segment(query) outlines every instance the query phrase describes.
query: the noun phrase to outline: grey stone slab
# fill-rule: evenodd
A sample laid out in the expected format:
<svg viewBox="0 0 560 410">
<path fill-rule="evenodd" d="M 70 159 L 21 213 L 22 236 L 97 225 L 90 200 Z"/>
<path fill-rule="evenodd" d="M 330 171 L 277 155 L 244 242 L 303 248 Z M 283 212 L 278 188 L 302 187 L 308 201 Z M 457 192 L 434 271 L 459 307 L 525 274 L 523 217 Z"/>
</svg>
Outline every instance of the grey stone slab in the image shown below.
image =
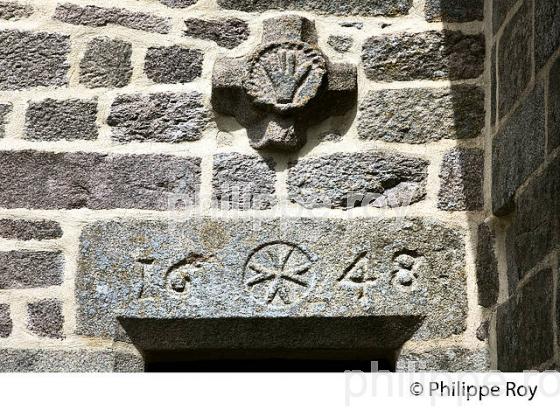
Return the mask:
<svg viewBox="0 0 560 410">
<path fill-rule="evenodd" d="M 64 260 L 62 253 L 59 251 L 30 251 L 19 250 L 15 251 L 0 252 L 0 289 L 19 289 L 55 286 L 62 284 Z"/>
<path fill-rule="evenodd" d="M 44 240 L 61 238 L 63 233 L 59 223 L 54 221 L 40 220 L 35 221 L 16 219 L 0 219 L 0 238 L 28 241 L 29 240 Z"/>
<path fill-rule="evenodd" d="M 497 49 L 495 43 L 492 47 L 491 56 L 491 64 L 490 68 L 491 72 L 490 85 L 490 97 L 491 123 L 491 127 L 495 127 L 496 123 L 497 115 L 497 92 L 498 88 L 497 73 Z"/>
<path fill-rule="evenodd" d="M 493 14 L 492 18 L 493 26 L 493 30 L 494 34 L 496 34 L 504 22 L 509 11 L 513 9 L 513 7 L 517 2 L 517 0 L 493 0 L 492 4 Z M 531 0 L 523 0 L 528 4 Z"/>
<path fill-rule="evenodd" d="M 496 314 L 497 365 L 499 371 L 518 372 L 535 369 L 554 357 L 553 303 L 553 274 L 551 269 L 546 269 L 535 274 L 520 290 L 518 294 L 513 296 L 505 303 L 499 306 Z"/>
<path fill-rule="evenodd" d="M 0 304 L 0 338 L 6 338 L 10 336 L 12 332 L 13 328 L 13 323 L 10 314 L 10 305 L 6 304 Z"/>
<path fill-rule="evenodd" d="M 368 206 L 383 208 L 391 208 L 409 205 L 421 201 L 426 196 L 427 161 L 421 159 L 395 154 L 388 154 L 376 152 L 366 152 L 364 153 L 341 153 L 310 159 L 300 160 L 289 165 L 288 184 L 288 191 L 290 200 L 307 208 L 350 208 Z"/>
<path fill-rule="evenodd" d="M 96 27 L 103 27 L 111 24 L 120 25 L 132 29 L 165 34 L 170 32 L 172 25 L 171 19 L 162 17 L 147 13 L 133 11 L 121 8 L 108 8 L 89 5 L 84 7 L 70 3 L 58 4 L 53 18 L 63 22 L 75 25 L 82 25 Z"/>
<path fill-rule="evenodd" d="M 185 8 L 193 5 L 199 0 L 159 0 L 161 3 L 167 6 L 174 8 Z"/>
<path fill-rule="evenodd" d="M 79 208 L 102 209 L 125 208 L 167 210 L 172 202 L 180 198 L 185 205 L 191 205 L 196 202 L 200 183 L 200 159 L 196 158 L 161 155 L 111 155 L 95 153 L 60 153 L 29 151 L 0 151 L 0 206 L 6 208 L 74 209 Z"/>
<path fill-rule="evenodd" d="M 204 55 L 201 51 L 178 46 L 173 46 L 169 47 L 157 47 L 149 48 L 146 54 L 144 71 L 149 79 L 157 83 L 169 83 L 174 84 L 190 82 L 201 76 Z"/>
<path fill-rule="evenodd" d="M 477 349 L 469 349 L 461 347 L 450 347 L 448 348 L 435 348 L 429 351 L 417 352 L 405 349 L 401 353 L 398 359 L 396 368 L 397 372 L 484 372 L 490 370 L 490 356 L 488 350 L 483 348 Z"/>
<path fill-rule="evenodd" d="M 535 62 L 537 71 L 540 70 L 560 47 L 560 0 L 534 0 L 535 20 Z"/>
<path fill-rule="evenodd" d="M 376 81 L 390 82 L 395 81 L 405 81 L 427 79 L 435 80 L 448 78 L 453 80 L 477 78 L 484 72 L 485 43 L 483 35 L 467 35 L 457 31 L 442 30 L 444 31 L 429 31 L 421 33 L 398 33 L 368 38 L 363 47 L 362 60 L 367 78 Z"/>
<path fill-rule="evenodd" d="M 348 52 L 355 42 L 351 36 L 335 35 L 331 35 L 328 39 L 328 44 L 336 51 L 340 53 L 344 53 Z"/>
<path fill-rule="evenodd" d="M 517 190 L 530 174 L 538 168 L 544 160 L 545 150 L 545 125 L 544 88 L 542 84 L 537 84 L 534 90 L 525 99 L 501 128 L 494 137 L 492 151 L 492 206 L 494 214 L 502 216 L 511 212 L 514 207 L 514 196 Z"/>
<path fill-rule="evenodd" d="M 129 84 L 133 71 L 131 62 L 132 46 L 130 43 L 121 40 L 117 40 L 106 37 L 99 37 L 94 39 L 88 44 L 84 55 L 80 63 L 80 83 L 90 88 L 97 88 L 101 87 L 114 88 L 118 88 L 123 87 Z"/>
<path fill-rule="evenodd" d="M 230 49 L 235 48 L 244 42 L 249 38 L 250 32 L 247 22 L 243 20 L 235 18 L 231 19 L 211 20 L 199 19 L 195 18 L 185 19 L 186 30 L 184 32 L 185 36 L 214 41 L 217 45 Z"/>
<path fill-rule="evenodd" d="M 31 16 L 34 11 L 33 7 L 27 4 L 21 4 L 16 2 L 10 1 L 0 1 L 0 20 L 9 20 L 14 21 L 23 19 Z"/>
<path fill-rule="evenodd" d="M 547 144 L 548 152 L 551 152 L 560 146 L 560 57 L 554 63 L 549 74 L 548 85 L 548 137 Z"/>
<path fill-rule="evenodd" d="M 497 301 L 499 293 L 499 278 L 498 265 L 495 247 L 496 240 L 495 233 L 487 224 L 483 223 L 478 226 L 477 233 L 476 267 L 477 274 L 478 296 L 479 304 L 484 307 L 489 308 L 495 305 Z"/>
<path fill-rule="evenodd" d="M 25 134 L 25 138 L 35 140 L 53 141 L 62 140 L 91 140 L 96 139 L 98 135 L 97 116 L 97 100 L 79 100 L 77 99 L 65 100 L 46 99 L 38 102 L 30 102 L 26 113 Z"/>
<path fill-rule="evenodd" d="M 532 57 L 533 53 L 532 36 L 532 30 L 526 29 L 532 26 L 532 3 L 526 2 L 518 11 L 506 27 L 499 43 L 498 59 L 499 85 L 499 99 L 498 103 L 499 117 L 502 118 L 508 114 L 523 92 L 531 79 L 532 73 Z"/>
<path fill-rule="evenodd" d="M 426 0 L 425 10 L 426 20 L 430 22 L 438 21 L 449 22 L 458 22 L 481 21 L 484 19 L 484 0 Z"/>
<path fill-rule="evenodd" d="M 370 140 L 381 140 L 389 142 L 423 143 L 447 138 L 452 139 L 466 139 L 480 136 L 484 126 L 484 91 L 479 87 L 471 85 L 458 85 L 451 88 L 419 89 L 395 89 L 375 91 L 370 91 L 360 105 L 360 110 L 358 130 L 360 138 Z"/>
<path fill-rule="evenodd" d="M 52 299 L 47 299 L 27 304 L 27 329 L 37 336 L 58 339 L 64 339 L 63 331 L 64 319 L 62 311 L 62 303 L 60 300 Z"/>
<path fill-rule="evenodd" d="M 176 143 L 199 140 L 210 118 L 210 112 L 204 107 L 202 95 L 197 92 L 189 93 L 160 93 L 144 95 L 140 94 L 118 96 L 113 103 L 107 122 L 112 128 L 112 138 L 120 142 L 143 141 Z"/>
<path fill-rule="evenodd" d="M 412 0 L 218 0 L 218 4 L 223 8 L 230 9 L 234 9 L 249 12 L 260 12 L 273 9 L 284 10 L 302 10 L 327 14 L 342 15 L 386 16 L 407 15 L 412 5 Z"/>
<path fill-rule="evenodd" d="M 69 65 L 67 61 L 67 57 L 70 51 L 70 45 L 69 36 L 60 34 L 40 32 L 35 33 L 13 30 L 2 30 L 0 34 L 0 90 L 10 90 L 25 89 L 33 87 L 56 87 L 66 85 L 68 81 L 67 76 Z"/>
<path fill-rule="evenodd" d="M 536 177 L 524 191 L 520 194 L 516 203 L 515 219 L 507 232 L 508 239 L 507 246 L 510 270 L 516 270 L 519 277 L 523 277 L 532 268 L 557 247 L 560 242 L 560 165 L 559 161 L 553 161 L 543 173 Z"/>
<path fill-rule="evenodd" d="M 456 148 L 446 152 L 441 166 L 440 175 L 440 188 L 438 196 L 438 208 L 447 211 L 473 211 L 482 209 L 484 204 L 483 185 L 484 187 L 484 160 L 483 151 L 479 149 L 461 148 Z"/>
<path fill-rule="evenodd" d="M 0 104 L 0 138 L 3 138 L 5 135 L 5 125 L 8 121 L 8 117 L 12 110 L 12 105 L 10 104 Z"/>
<path fill-rule="evenodd" d="M 275 191 L 276 175 L 274 161 L 256 156 L 246 155 L 235 153 L 225 153 L 214 156 L 212 191 L 213 206 L 223 210 L 235 209 L 239 210 L 260 209 L 269 209 L 276 204 Z"/>
<path fill-rule="evenodd" d="M 0 372 L 6 373 L 23 372 L 76 372 L 83 373 L 120 371 L 131 372 L 143 371 L 143 365 L 140 359 L 131 355 L 127 355 L 109 350 L 68 350 L 34 349 L 11 349 L 0 349 Z"/>
<path fill-rule="evenodd" d="M 242 219 L 193 218 L 182 222 L 102 222 L 89 225 L 82 233 L 79 266 L 76 281 L 78 334 L 93 336 L 116 337 L 116 317 L 134 344 L 142 350 L 234 348 L 342 348 L 340 347 L 397 349 L 406 339 L 445 338 L 464 331 L 467 308 L 465 281 L 463 236 L 459 231 L 432 220 L 382 219 L 341 220 L 337 219 Z"/>
</svg>

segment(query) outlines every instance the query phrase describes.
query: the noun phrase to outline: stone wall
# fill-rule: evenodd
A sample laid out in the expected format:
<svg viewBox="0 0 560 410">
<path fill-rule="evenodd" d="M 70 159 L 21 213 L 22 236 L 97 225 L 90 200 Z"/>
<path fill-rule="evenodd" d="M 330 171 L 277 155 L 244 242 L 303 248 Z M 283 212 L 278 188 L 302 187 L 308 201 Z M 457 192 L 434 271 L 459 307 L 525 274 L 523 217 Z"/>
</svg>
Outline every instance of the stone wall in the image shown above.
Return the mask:
<svg viewBox="0 0 560 410">
<path fill-rule="evenodd" d="M 234 317 L 273 319 L 319 318 L 308 325 L 321 339 L 314 344 L 295 338 L 289 328 L 271 328 L 277 343 L 294 343 L 302 348 L 339 346 L 358 349 L 374 348 L 398 353 L 397 369 L 484 370 L 491 367 L 487 342 L 489 321 L 498 300 L 507 301 L 497 272 L 506 268 L 494 258 L 495 221 L 484 223 L 490 213 L 488 188 L 492 182 L 492 208 L 499 216 L 514 208 L 510 200 L 516 195 L 518 221 L 509 227 L 512 250 L 527 237 L 544 239 L 510 258 L 522 270 L 520 294 L 542 284 L 558 286 L 558 265 L 551 248 L 559 242 L 538 229 L 543 223 L 558 223 L 556 182 L 553 85 L 548 76 L 559 75 L 553 63 L 553 38 L 544 39 L 536 55 L 520 48 L 534 43 L 513 28 L 512 18 L 533 18 L 495 9 L 493 19 L 505 20 L 496 34 L 485 32 L 483 1 L 411 0 L 274 0 L 124 0 L 117 5 L 107 0 L 0 0 L 0 369 L 6 371 L 133 371 L 144 367 L 137 350 L 158 348 L 153 335 L 170 332 L 163 345 L 177 338 L 178 327 L 161 327 L 171 319 L 200 330 L 201 336 L 178 341 L 179 348 L 235 347 L 251 345 L 256 340 L 227 332 L 248 325 L 226 320 L 220 328 L 180 321 Z M 251 88 L 251 101 L 236 88 L 238 63 L 260 46 L 262 39 L 275 41 L 297 29 L 310 48 L 317 80 L 308 84 L 322 90 L 310 106 L 306 95 L 284 106 L 257 87 Z M 306 267 L 297 287 L 279 287 L 271 295 L 244 276 L 263 251 L 290 254 Z M 483 176 L 489 130 L 495 134 L 493 153 L 501 158 L 493 173 Z M 292 136 L 282 114 L 270 120 L 271 112 L 304 108 L 306 114 L 296 118 Z M 330 327 L 352 334 L 362 325 L 371 330 L 346 339 L 321 330 Z M 537 294 L 526 294 L 518 302 L 544 310 Z M 525 123 L 514 109 L 544 126 L 531 126 L 532 137 L 522 132 Z M 498 69 L 491 71 L 484 58 L 495 43 Z M 513 298 L 498 309 L 498 317 L 517 314 Z M 495 80 L 492 111 L 484 80 L 492 73 Z M 203 335 L 222 333 L 233 337 L 228 345 L 226 336 L 202 340 Z M 520 200 L 531 195 L 545 197 L 549 203 Z M 340 322 L 333 319 L 358 317 L 372 320 Z M 548 119 L 542 118 L 544 100 L 549 101 Z M 525 58 L 530 64 L 503 64 Z M 535 72 L 514 72 L 534 65 Z M 511 178 L 508 165 L 520 168 Z M 294 13 L 308 20 L 284 17 Z M 547 321 L 536 309 L 531 315 Z M 557 27 L 538 34 L 550 36 Z M 552 293 L 541 298 L 552 304 Z"/>
<path fill-rule="evenodd" d="M 560 236 L 560 159 L 559 155 L 560 117 L 560 2 L 551 0 L 523 0 L 519 1 L 494 1 L 492 16 L 492 33 L 490 69 L 491 116 L 488 131 L 488 173 L 491 178 L 491 198 L 488 202 L 497 217 L 494 221 L 499 272 L 499 295 L 487 303 L 494 306 L 493 345 L 496 350 L 497 369 L 505 371 L 519 371 L 527 369 L 558 369 L 560 364 L 558 331 L 560 318 L 558 247 Z"/>
</svg>

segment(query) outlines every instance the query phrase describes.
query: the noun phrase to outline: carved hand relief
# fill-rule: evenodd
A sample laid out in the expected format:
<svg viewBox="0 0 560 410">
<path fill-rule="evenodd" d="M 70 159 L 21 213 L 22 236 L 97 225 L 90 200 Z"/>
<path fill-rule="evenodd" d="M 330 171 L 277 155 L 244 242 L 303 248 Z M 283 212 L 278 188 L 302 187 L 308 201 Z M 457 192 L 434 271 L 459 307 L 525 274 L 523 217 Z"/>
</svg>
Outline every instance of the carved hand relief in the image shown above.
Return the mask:
<svg viewBox="0 0 560 410">
<path fill-rule="evenodd" d="M 315 274 L 312 269 L 314 258 L 297 245 L 281 242 L 267 244 L 256 249 L 247 260 L 244 271 L 244 282 L 247 289 L 259 303 L 274 308 L 283 308 L 294 304 L 303 299 L 311 289 L 315 281 Z"/>
<path fill-rule="evenodd" d="M 330 63 L 324 54 L 318 49 L 314 23 L 300 16 L 284 16 L 264 21 L 263 44 L 249 56 L 245 58 L 233 59 L 226 58 L 218 60 L 214 68 L 212 102 L 215 111 L 227 115 L 234 116 L 247 130 L 251 145 L 257 149 L 273 149 L 291 151 L 298 149 L 305 143 L 307 128 L 334 115 L 342 115 L 352 108 L 355 102 L 357 93 L 357 72 L 355 66 Z"/>
</svg>

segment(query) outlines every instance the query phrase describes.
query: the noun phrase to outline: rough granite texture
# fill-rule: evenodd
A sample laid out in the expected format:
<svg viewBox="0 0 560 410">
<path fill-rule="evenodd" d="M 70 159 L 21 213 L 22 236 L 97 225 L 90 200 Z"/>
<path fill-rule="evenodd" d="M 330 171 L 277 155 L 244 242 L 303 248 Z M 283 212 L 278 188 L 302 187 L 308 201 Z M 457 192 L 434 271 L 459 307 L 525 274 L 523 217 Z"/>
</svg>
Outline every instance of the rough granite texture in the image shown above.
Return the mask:
<svg viewBox="0 0 560 410">
<path fill-rule="evenodd" d="M 444 31 L 429 31 L 421 33 L 400 33 L 368 38 L 363 47 L 362 59 L 366 75 L 370 80 L 389 82 L 393 81 L 428 80 L 448 79 L 455 80 L 477 78 L 484 72 L 485 41 L 483 35 L 466 35 L 458 31 L 442 30 Z"/>
<path fill-rule="evenodd" d="M 115 88 L 119 88 L 128 85 L 133 72 L 131 63 L 132 45 L 124 41 L 112 39 L 105 37 L 94 38 L 88 45 L 83 58 L 80 63 L 80 83 L 90 88 L 108 87 Z"/>
<path fill-rule="evenodd" d="M 233 153 L 222 153 L 214 156 L 213 179 L 212 183 L 213 191 L 212 196 L 213 206 L 223 210 L 236 209 L 240 210 L 257 209 L 269 209 L 276 204 L 275 191 L 276 176 L 274 162 L 260 157 Z"/>
<path fill-rule="evenodd" d="M 458 85 L 451 88 L 416 89 L 398 89 L 370 91 L 360 105 L 360 111 L 358 129 L 360 138 L 368 140 L 381 140 L 389 142 L 402 142 L 418 144 L 447 138 L 452 139 L 466 139 L 480 136 L 484 126 L 484 91 L 479 87 L 471 85 Z"/>
<path fill-rule="evenodd" d="M 260 12 L 273 9 L 284 10 L 299 10 L 338 15 L 388 16 L 407 15 L 412 5 L 412 0 L 218 0 L 218 5 L 226 9 L 234 9 L 249 12 Z"/>
<path fill-rule="evenodd" d="M 174 348 L 259 348 L 304 347 L 396 348 L 409 339 L 444 338 L 464 332 L 467 307 L 463 235 L 456 228 L 428 219 L 305 219 L 284 217 L 280 219 L 208 218 L 188 218 L 185 222 L 109 221 L 90 224 L 82 231 L 79 266 L 76 278 L 77 332 L 83 335 L 109 337 L 117 336 L 116 316 L 130 339 L 142 350 Z M 362 330 L 363 337 L 355 337 L 357 328 Z M 351 326 L 343 332 L 336 326 Z"/>
<path fill-rule="evenodd" d="M 421 159 L 403 156 L 398 154 L 388 154 L 372 152 L 366 153 L 342 153 L 311 159 L 306 159 L 290 164 L 288 178 L 288 190 L 290 200 L 307 208 L 350 208 L 368 206 L 383 208 L 390 208 L 410 205 L 423 199 L 426 194 L 427 162 Z"/>
<path fill-rule="evenodd" d="M 524 370 L 536 369 L 541 364 L 553 358 L 554 352 L 553 307 L 553 273 L 551 269 L 546 269 L 536 274 L 514 295 L 505 303 L 498 307 L 496 316 L 497 348 L 497 370 L 511 372 L 520 372 Z"/>
<path fill-rule="evenodd" d="M 203 105 L 202 95 L 197 92 L 190 93 L 161 93 L 145 95 L 138 94 L 118 96 L 113 103 L 107 122 L 112 127 L 112 138 L 120 142 L 143 141 L 175 143 L 199 140 L 202 136 L 202 132 L 207 125 L 211 114 Z"/>
<path fill-rule="evenodd" d="M 11 1 L 0 1 L 0 20 L 9 20 L 14 21 L 23 19 L 31 16 L 34 10 L 32 6 L 25 4 L 21 4 Z"/>
<path fill-rule="evenodd" d="M 441 168 L 440 175 L 440 188 L 438 196 L 438 208 L 447 211 L 473 211 L 482 209 L 484 204 L 483 186 L 484 180 L 483 174 L 484 168 L 484 158 L 483 151 L 479 149 L 461 148 L 457 148 L 449 151 L 445 154 Z"/>
<path fill-rule="evenodd" d="M 0 138 L 3 138 L 5 135 L 5 125 L 8 121 L 8 117 L 12 110 L 12 105 L 10 104 L 0 104 Z"/>
<path fill-rule="evenodd" d="M 398 359 L 396 368 L 397 372 L 484 372 L 490 370 L 490 356 L 488 350 L 483 348 L 474 350 L 458 347 L 450 347 L 448 348 L 435 348 L 431 350 L 423 352 L 416 352 L 405 349 L 402 351 Z"/>
<path fill-rule="evenodd" d="M 478 300 L 480 305 L 484 307 L 489 308 L 495 305 L 497 301 L 499 293 L 499 278 L 498 265 L 495 246 L 496 242 L 496 238 L 494 233 L 488 224 L 483 223 L 478 226 L 477 233 L 476 265 L 478 292 Z"/>
<path fill-rule="evenodd" d="M 107 350 L 62 350 L 40 349 L 0 349 L 0 372 L 78 372 L 82 373 L 99 372 L 111 372 L 115 371 L 124 372 L 138 372 L 144 370 L 144 364 L 141 358 L 130 354 Z"/>
<path fill-rule="evenodd" d="M 535 14 L 535 44 L 535 61 L 537 71 L 541 69 L 547 62 L 554 52 L 560 48 L 560 0 L 534 0 Z"/>
<path fill-rule="evenodd" d="M 54 221 L 40 220 L 35 221 L 12 219 L 0 219 L 0 238 L 26 241 L 33 240 L 44 240 L 61 238 L 63 233 L 59 223 Z"/>
<path fill-rule="evenodd" d="M 511 109 L 527 86 L 532 76 L 532 57 L 533 53 L 532 44 L 532 31 L 526 28 L 532 26 L 532 2 L 525 2 L 523 8 L 522 6 L 506 27 L 499 43 L 499 49 L 498 74 L 500 79 L 499 84 L 499 98 L 498 105 L 500 118 L 503 118 Z M 512 61 L 517 62 L 512 65 Z"/>
<path fill-rule="evenodd" d="M 28 314 L 27 323 L 27 329 L 39 337 L 44 337 L 56 339 L 64 339 L 63 331 L 64 319 L 62 311 L 62 302 L 54 299 L 48 299 L 28 304 L 27 309 Z"/>
<path fill-rule="evenodd" d="M 25 138 L 35 140 L 53 141 L 62 140 L 92 140 L 97 138 L 98 134 L 98 127 L 96 123 L 97 117 L 97 100 L 80 100 L 76 99 L 68 100 L 60 100 L 47 99 L 37 102 L 30 102 L 26 113 Z"/>
<path fill-rule="evenodd" d="M 28 251 L 18 250 L 14 251 L 0 252 L 0 289 L 20 289 L 44 287 L 54 286 L 62 284 L 64 259 L 62 253 L 58 251 Z"/>
<path fill-rule="evenodd" d="M 120 8 L 106 8 L 90 5 L 83 7 L 75 4 L 65 3 L 57 6 L 54 17 L 56 19 L 63 22 L 75 25 L 82 25 L 96 27 L 101 27 L 113 24 L 133 29 L 166 34 L 170 32 L 172 25 L 171 19 L 156 16 L 151 14 L 133 11 Z"/>
<path fill-rule="evenodd" d="M 484 0 L 426 0 L 425 11 L 427 21 L 432 22 L 436 21 L 451 22 L 457 22 L 482 21 L 484 17 Z M 497 0 L 501 2 L 505 0 Z"/>
<path fill-rule="evenodd" d="M 185 20 L 186 29 L 183 33 L 189 37 L 197 38 L 214 41 L 218 45 L 225 48 L 232 49 L 238 46 L 244 42 L 249 38 L 250 32 L 247 22 L 240 19 L 206 20 L 202 19 L 192 18 Z"/>
<path fill-rule="evenodd" d="M 167 210 L 175 197 L 180 196 L 185 204 L 193 204 L 197 199 L 200 181 L 200 158 L 182 158 L 164 155 L 113 155 L 94 153 L 59 153 L 28 151 L 0 151 L 0 207 L 11 208 L 73 209 L 81 208 L 100 209 L 126 208 Z"/>
<path fill-rule="evenodd" d="M 504 22 L 506 17 L 509 12 L 517 2 L 517 0 L 495 0 L 492 2 L 493 14 L 492 18 L 493 24 L 493 33 L 496 34 Z M 530 2 L 530 0 L 525 0 L 526 4 Z"/>
<path fill-rule="evenodd" d="M 196 3 L 199 0 L 159 0 L 161 3 L 167 6 L 174 8 L 185 8 L 190 6 Z"/>
<path fill-rule="evenodd" d="M 551 69 L 549 78 L 548 111 L 548 137 L 547 146 L 549 153 L 560 146 L 560 57 L 554 63 Z"/>
<path fill-rule="evenodd" d="M 34 87 L 63 86 L 67 84 L 67 72 L 69 67 L 67 56 L 70 51 L 70 45 L 69 36 L 60 34 L 37 32 L 29 32 L 13 30 L 2 30 L 0 34 L 0 90 L 9 90 L 24 89 Z"/>
<path fill-rule="evenodd" d="M 10 316 L 10 305 L 6 304 L 0 304 L 0 338 L 6 338 L 10 336 L 12 332 L 13 328 L 13 324 L 12 320 Z"/>
<path fill-rule="evenodd" d="M 354 41 L 352 37 L 350 36 L 335 35 L 331 35 L 328 40 L 328 44 L 336 51 L 340 53 L 344 53 L 349 51 L 353 45 Z"/>
<path fill-rule="evenodd" d="M 492 173 L 492 207 L 495 215 L 504 216 L 513 210 L 514 204 L 513 198 L 517 190 L 530 174 L 534 172 L 544 161 L 545 149 L 545 137 L 544 92 L 543 85 L 539 83 L 512 114 L 507 123 L 502 126 L 493 140 L 492 157 L 493 162 Z"/>
<path fill-rule="evenodd" d="M 174 84 L 190 82 L 201 76 L 204 56 L 200 50 L 186 48 L 179 46 L 172 46 L 170 47 L 159 47 L 149 48 L 146 54 L 144 69 L 147 77 L 156 83 L 167 83 Z"/>
</svg>

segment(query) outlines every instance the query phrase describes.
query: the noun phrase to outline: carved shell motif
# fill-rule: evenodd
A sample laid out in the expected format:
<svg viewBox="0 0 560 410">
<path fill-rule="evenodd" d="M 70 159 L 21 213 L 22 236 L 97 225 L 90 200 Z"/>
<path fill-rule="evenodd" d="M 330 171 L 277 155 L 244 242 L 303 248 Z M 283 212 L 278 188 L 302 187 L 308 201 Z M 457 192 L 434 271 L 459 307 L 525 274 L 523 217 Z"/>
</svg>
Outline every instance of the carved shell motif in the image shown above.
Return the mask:
<svg viewBox="0 0 560 410">
<path fill-rule="evenodd" d="M 255 103 L 270 107 L 279 112 L 287 112 L 303 108 L 318 94 L 327 71 L 326 59 L 319 50 L 303 42 L 284 42 L 267 44 L 258 49 L 248 61 L 249 65 L 248 75 L 244 84 L 245 90 Z"/>
</svg>

